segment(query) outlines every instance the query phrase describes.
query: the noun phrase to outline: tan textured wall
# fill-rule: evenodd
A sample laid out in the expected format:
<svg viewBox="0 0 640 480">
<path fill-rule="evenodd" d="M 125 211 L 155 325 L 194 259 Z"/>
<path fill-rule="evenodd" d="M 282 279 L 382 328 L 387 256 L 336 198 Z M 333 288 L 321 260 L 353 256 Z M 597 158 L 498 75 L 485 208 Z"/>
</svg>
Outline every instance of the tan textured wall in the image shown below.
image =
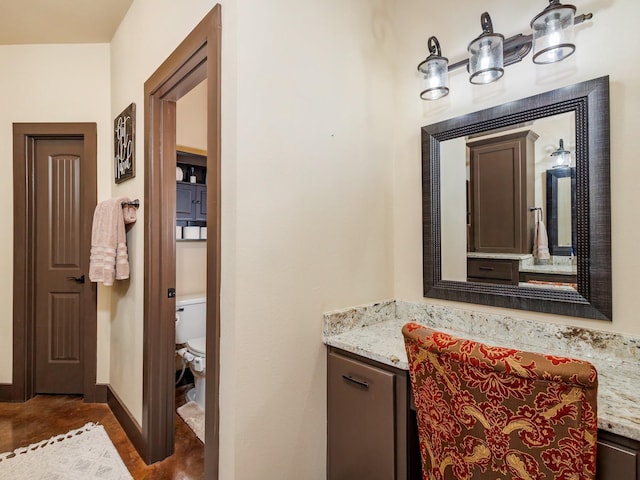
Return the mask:
<svg viewBox="0 0 640 480">
<path fill-rule="evenodd" d="M 111 128 L 109 105 L 110 76 L 109 69 L 109 44 L 93 44 L 88 45 L 34 45 L 0 46 L 0 63 L 3 72 L 0 78 L 0 150 L 4 171 L 0 178 L 0 191 L 4 192 L 0 220 L 3 227 L 0 232 L 0 269 L 3 273 L 0 283 L 0 302 L 3 306 L 3 313 L 0 318 L 0 383 L 12 383 L 12 357 L 13 245 L 13 177 L 12 171 L 13 153 L 12 126 L 13 122 L 93 122 L 97 123 L 98 147 L 98 201 L 109 197 L 112 174 L 110 143 L 101 140 L 110 136 Z M 98 294 L 98 353 L 97 382 L 109 382 L 109 292 L 99 287 Z"/>
<path fill-rule="evenodd" d="M 451 95 L 437 102 L 422 102 L 418 97 L 419 82 L 415 70 L 418 63 L 426 57 L 426 41 L 430 35 L 437 35 L 445 55 L 453 62 L 465 57 L 466 45 L 481 31 L 479 20 L 482 10 L 490 12 L 495 30 L 507 36 L 526 31 L 530 20 L 545 5 L 523 4 L 504 0 L 486 0 L 480 8 L 473 0 L 461 0 L 454 11 L 449 8 L 434 8 L 423 1 L 409 0 L 398 5 L 394 24 L 396 36 L 396 68 L 397 130 L 394 166 L 394 239 L 395 298 L 415 300 L 422 299 L 420 147 L 419 127 L 424 125 L 574 83 L 610 74 L 611 102 L 611 149 L 613 316 L 612 323 L 456 303 L 455 307 L 503 313 L 509 315 L 634 334 L 640 334 L 636 311 L 637 283 L 635 279 L 640 265 L 640 258 L 634 254 L 640 227 L 636 210 L 637 180 L 640 176 L 640 163 L 636 161 L 636 146 L 634 129 L 636 113 L 640 107 L 640 94 L 637 89 L 640 67 L 634 60 L 640 55 L 640 44 L 636 41 L 634 20 L 640 13 L 640 3 L 598 0 L 585 5 L 577 4 L 578 13 L 586 13 L 585 8 L 594 14 L 593 21 L 578 27 L 576 34 L 577 50 L 573 56 L 557 64 L 536 67 L 528 57 L 520 63 L 507 67 L 502 81 L 487 86 L 471 86 L 463 68 L 450 75 Z M 612 38 L 625 48 L 608 49 L 606 56 L 594 53 Z"/>
</svg>

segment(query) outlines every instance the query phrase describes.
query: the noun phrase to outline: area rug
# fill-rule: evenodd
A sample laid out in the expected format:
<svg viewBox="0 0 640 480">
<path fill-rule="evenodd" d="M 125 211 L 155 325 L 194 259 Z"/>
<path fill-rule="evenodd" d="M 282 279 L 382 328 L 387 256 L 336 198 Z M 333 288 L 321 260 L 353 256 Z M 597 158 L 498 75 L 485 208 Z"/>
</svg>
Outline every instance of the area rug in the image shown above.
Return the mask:
<svg viewBox="0 0 640 480">
<path fill-rule="evenodd" d="M 202 442 L 205 443 L 205 413 L 201 407 L 194 401 L 190 401 L 177 409 L 178 414 L 180 415 L 185 422 Z"/>
<path fill-rule="evenodd" d="M 32 480 L 85 480 L 89 479 L 110 480 L 129 480 L 133 479 L 105 431 L 103 426 L 88 422 L 84 427 L 51 438 L 26 447 L 22 447 L 10 452 L 0 454 L 0 479 L 5 480 L 27 479 Z"/>
</svg>

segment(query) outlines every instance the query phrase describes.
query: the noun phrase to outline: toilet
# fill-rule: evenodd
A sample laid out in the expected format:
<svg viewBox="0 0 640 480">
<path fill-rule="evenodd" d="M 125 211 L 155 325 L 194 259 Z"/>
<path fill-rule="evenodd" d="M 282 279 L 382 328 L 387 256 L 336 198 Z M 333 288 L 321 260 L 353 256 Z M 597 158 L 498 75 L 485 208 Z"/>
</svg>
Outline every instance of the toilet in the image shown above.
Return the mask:
<svg viewBox="0 0 640 480">
<path fill-rule="evenodd" d="M 187 400 L 196 402 L 204 411 L 205 405 L 205 377 L 206 355 L 206 296 L 202 294 L 176 298 L 176 322 L 175 326 L 176 344 L 176 353 L 184 359 L 194 376 L 195 387 L 187 392 Z"/>
</svg>

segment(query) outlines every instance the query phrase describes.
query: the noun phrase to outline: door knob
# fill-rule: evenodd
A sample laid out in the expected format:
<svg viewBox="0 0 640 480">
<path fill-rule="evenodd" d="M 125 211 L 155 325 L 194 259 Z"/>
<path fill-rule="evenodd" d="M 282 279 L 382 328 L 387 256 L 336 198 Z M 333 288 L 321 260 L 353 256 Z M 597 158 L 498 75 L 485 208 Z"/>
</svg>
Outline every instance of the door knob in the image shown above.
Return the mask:
<svg viewBox="0 0 640 480">
<path fill-rule="evenodd" d="M 67 279 L 72 280 L 73 280 L 77 283 L 84 284 L 85 282 L 85 275 L 83 274 L 82 276 L 78 277 L 68 276 Z"/>
</svg>

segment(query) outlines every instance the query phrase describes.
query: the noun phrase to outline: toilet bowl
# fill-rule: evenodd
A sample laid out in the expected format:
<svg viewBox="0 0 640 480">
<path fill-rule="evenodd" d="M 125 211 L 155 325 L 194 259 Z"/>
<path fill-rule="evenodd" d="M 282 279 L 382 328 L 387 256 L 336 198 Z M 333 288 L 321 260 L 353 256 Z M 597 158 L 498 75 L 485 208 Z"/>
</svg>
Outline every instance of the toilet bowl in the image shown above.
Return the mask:
<svg viewBox="0 0 640 480">
<path fill-rule="evenodd" d="M 196 402 L 204 411 L 205 405 L 206 340 L 206 298 L 203 294 L 186 297 L 179 297 L 176 302 L 176 352 L 188 366 L 194 377 L 195 387 L 187 392 L 187 400 Z"/>
</svg>

